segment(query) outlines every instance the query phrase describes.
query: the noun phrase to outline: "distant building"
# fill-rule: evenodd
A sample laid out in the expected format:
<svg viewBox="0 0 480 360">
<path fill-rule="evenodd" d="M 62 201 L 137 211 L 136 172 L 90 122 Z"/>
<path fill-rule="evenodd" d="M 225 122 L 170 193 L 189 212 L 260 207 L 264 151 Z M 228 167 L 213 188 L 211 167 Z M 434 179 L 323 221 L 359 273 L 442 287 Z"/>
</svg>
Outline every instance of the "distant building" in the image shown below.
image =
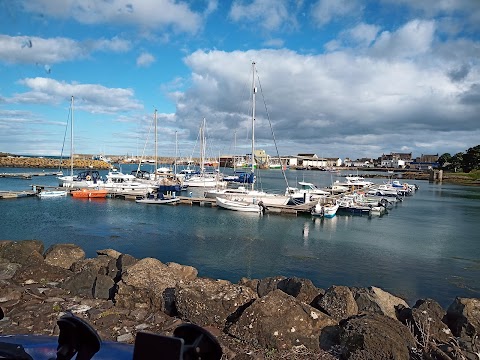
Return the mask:
<svg viewBox="0 0 480 360">
<path fill-rule="evenodd" d="M 338 167 L 342 166 L 342 160 L 339 158 L 326 158 L 328 168 L 329 167 Z"/>
<path fill-rule="evenodd" d="M 422 154 L 421 156 L 416 158 L 415 160 L 417 163 L 420 162 L 428 162 L 433 163 L 438 162 L 439 157 L 438 153 L 434 155 L 426 155 Z"/>
<path fill-rule="evenodd" d="M 319 158 L 316 154 L 298 154 L 297 157 L 298 161 L 298 165 L 301 166 L 308 168 L 314 167 L 315 168 L 323 168 L 327 167 L 327 160 L 323 158 Z"/>
<path fill-rule="evenodd" d="M 372 159 L 368 158 L 363 158 L 355 160 L 351 160 L 348 158 L 346 158 L 344 162 L 344 166 L 349 167 L 374 167 L 374 163 Z"/>
</svg>

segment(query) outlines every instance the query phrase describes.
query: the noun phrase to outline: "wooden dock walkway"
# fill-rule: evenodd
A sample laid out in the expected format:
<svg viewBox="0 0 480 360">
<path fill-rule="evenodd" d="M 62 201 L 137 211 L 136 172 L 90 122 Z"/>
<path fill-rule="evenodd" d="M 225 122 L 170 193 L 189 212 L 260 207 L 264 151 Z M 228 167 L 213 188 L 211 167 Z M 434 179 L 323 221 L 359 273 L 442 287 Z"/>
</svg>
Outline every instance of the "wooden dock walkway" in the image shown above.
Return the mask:
<svg viewBox="0 0 480 360">
<path fill-rule="evenodd" d="M 20 198 L 34 196 L 37 194 L 33 191 L 0 191 L 0 199 L 9 199 Z"/>
<path fill-rule="evenodd" d="M 309 214 L 311 210 L 318 202 L 316 201 L 306 203 L 297 205 L 271 205 L 266 208 L 266 213 L 281 214 L 292 215 L 296 216 L 300 214 Z M 7 199 L 24 197 L 29 196 L 35 196 L 40 190 L 66 190 L 70 192 L 78 189 L 72 188 L 65 188 L 53 186 L 37 185 L 32 185 L 33 191 L 23 191 L 19 192 L 13 191 L 0 191 L 0 199 Z M 216 207 L 216 199 L 214 198 L 195 197 L 183 196 L 177 196 L 181 200 L 176 204 L 185 205 L 207 207 Z M 115 193 L 108 194 L 108 196 L 112 198 L 121 198 L 127 200 L 133 201 L 137 199 L 137 196 L 131 195 L 123 195 Z"/>
<path fill-rule="evenodd" d="M 28 179 L 32 179 L 32 177 L 43 176 L 58 176 L 58 172 L 28 172 L 24 173 L 0 173 L 0 178 L 15 178 Z"/>
<path fill-rule="evenodd" d="M 271 205 L 267 207 L 266 212 L 269 213 L 275 213 L 284 214 L 297 215 L 300 213 L 310 213 L 311 209 L 318 203 L 316 201 L 298 205 Z M 216 207 L 216 199 L 212 198 L 207 198 L 189 197 L 179 196 L 180 200 L 179 204 L 188 205 L 208 206 L 212 207 Z"/>
</svg>

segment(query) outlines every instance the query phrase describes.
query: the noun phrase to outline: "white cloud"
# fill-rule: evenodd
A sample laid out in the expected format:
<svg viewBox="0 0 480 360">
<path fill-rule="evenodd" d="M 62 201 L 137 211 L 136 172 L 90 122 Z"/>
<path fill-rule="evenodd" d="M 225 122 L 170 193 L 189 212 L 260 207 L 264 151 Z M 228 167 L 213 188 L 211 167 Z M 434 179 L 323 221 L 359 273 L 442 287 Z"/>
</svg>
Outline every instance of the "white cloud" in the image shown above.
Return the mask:
<svg viewBox="0 0 480 360">
<path fill-rule="evenodd" d="M 379 26 L 361 23 L 353 28 L 347 31 L 348 35 L 357 43 L 365 46 L 369 46 L 376 38 L 380 28 Z"/>
<path fill-rule="evenodd" d="M 96 84 L 85 84 L 61 82 L 49 78 L 38 77 L 23 79 L 18 82 L 30 89 L 30 91 L 16 94 L 12 97 L 3 99 L 7 103 L 11 103 L 45 104 L 60 103 L 73 96 L 76 98 L 77 108 L 93 113 L 113 113 L 123 111 L 138 110 L 143 108 L 134 97 L 134 93 L 132 89 L 113 88 L 109 88 Z"/>
<path fill-rule="evenodd" d="M 431 50 L 431 46 L 434 38 L 435 28 L 435 21 L 413 20 L 403 26 L 397 31 L 393 33 L 385 31 L 380 34 L 374 44 L 372 50 L 372 54 L 382 57 L 391 58 L 411 57 L 423 54 Z"/>
<path fill-rule="evenodd" d="M 94 51 L 102 51 L 123 52 L 129 50 L 131 45 L 128 41 L 117 38 L 92 40 L 81 42 L 66 38 L 59 37 L 46 39 L 38 37 L 0 35 L 0 61 L 16 64 L 16 63 L 39 64 L 53 64 L 87 57 Z"/>
<path fill-rule="evenodd" d="M 143 52 L 140 56 L 139 55 L 136 61 L 136 65 L 139 67 L 147 67 L 151 65 L 155 60 L 155 58 L 152 54 Z"/>
<path fill-rule="evenodd" d="M 259 94 L 257 108 L 256 137 L 263 146 L 272 146 L 271 135 L 262 100 L 264 95 L 277 140 L 283 144 L 291 142 L 301 144 L 303 151 L 321 149 L 323 155 L 342 156 L 353 154 L 371 156 L 400 149 L 406 145 L 414 149 L 426 148 L 434 151 L 440 138 L 444 143 L 443 149 L 459 146 L 448 138 L 454 134 L 480 135 L 480 125 L 475 114 L 479 104 L 476 88 L 453 82 L 448 75 L 449 63 L 414 62 L 409 57 L 381 58 L 338 51 L 332 54 L 304 56 L 289 50 L 261 50 L 244 52 L 198 51 L 185 58 L 186 63 L 192 70 L 192 87 L 182 94 L 177 94 L 177 120 L 182 127 L 189 128 L 192 135 L 196 133 L 198 120 L 207 115 L 212 128 L 209 134 L 221 143 L 235 128 L 247 133 L 249 126 L 249 96 L 245 93 L 251 78 L 250 63 L 252 59 L 256 61 L 262 89 L 265 93 Z M 480 75 L 469 73 L 469 83 L 480 83 Z M 288 149 L 279 149 L 283 153 L 296 153 L 301 151 L 298 145 Z M 420 45 L 414 54 L 424 54 L 428 46 Z M 341 148 L 335 148 L 334 144 L 342 144 Z"/>
<path fill-rule="evenodd" d="M 284 0 L 255 0 L 246 6 L 240 1 L 234 1 L 230 10 L 230 18 L 237 22 L 245 22 L 256 26 L 260 26 L 269 31 L 277 30 L 284 26 L 296 26 L 295 9 L 289 7 L 289 3 Z"/>
<path fill-rule="evenodd" d="M 264 42 L 264 46 L 269 47 L 280 48 L 284 46 L 284 42 L 282 39 L 276 38 L 275 39 L 271 39 L 267 40 Z"/>
<path fill-rule="evenodd" d="M 62 19 L 72 18 L 81 23 L 86 24 L 103 24 L 107 23 L 116 24 L 126 24 L 136 26 L 151 28 L 158 28 L 171 27 L 177 31 L 194 33 L 198 31 L 202 24 L 202 16 L 191 10 L 185 2 L 180 2 L 169 0 L 138 0 L 134 1 L 126 0 L 111 0 L 107 1 L 87 0 L 35 0 L 37 1 L 24 0 L 23 3 L 25 10 L 50 16 Z M 208 9 L 212 12 L 215 6 L 215 2 L 210 2 Z"/>
<path fill-rule="evenodd" d="M 323 26 L 333 21 L 337 20 L 341 17 L 360 17 L 363 11 L 363 7 L 361 3 L 357 0 L 318 0 L 312 7 L 311 15 L 314 20 L 319 26 Z"/>
</svg>

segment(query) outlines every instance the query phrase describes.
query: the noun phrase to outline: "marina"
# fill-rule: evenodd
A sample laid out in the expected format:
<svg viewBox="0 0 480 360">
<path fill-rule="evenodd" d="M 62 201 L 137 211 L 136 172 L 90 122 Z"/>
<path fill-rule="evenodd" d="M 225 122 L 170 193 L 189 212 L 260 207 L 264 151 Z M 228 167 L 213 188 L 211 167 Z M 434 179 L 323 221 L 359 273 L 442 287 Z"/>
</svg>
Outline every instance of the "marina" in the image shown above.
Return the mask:
<svg viewBox="0 0 480 360">
<path fill-rule="evenodd" d="M 332 285 L 361 286 L 378 286 L 411 302 L 424 297 L 434 298 L 446 307 L 456 296 L 477 297 L 480 291 L 480 251 L 476 239 L 479 231 L 478 218 L 480 214 L 480 188 L 415 181 L 419 188 L 414 195 L 391 204 L 391 208 L 383 215 L 357 214 L 339 209 L 335 217 L 330 218 L 313 215 L 307 210 L 311 204 L 289 205 L 272 207 L 260 214 L 224 210 L 215 205 L 215 199 L 205 198 L 201 189 L 188 189 L 176 195 L 180 200 L 174 205 L 152 206 L 135 202 L 136 197 L 115 197 L 76 199 L 69 195 L 44 199 L 34 196 L 38 190 L 61 191 L 54 177 L 40 177 L 35 179 L 35 193 L 32 185 L 19 178 L 0 178 L 0 190 L 18 195 L 11 200 L 0 201 L 0 239 L 42 239 L 46 246 L 67 241 L 80 245 L 91 257 L 100 248 L 112 248 L 139 258 L 154 257 L 164 262 L 172 261 L 197 267 L 201 276 L 226 279 L 237 283 L 242 277 L 259 278 L 278 275 L 304 277 L 312 280 L 316 286 L 327 288 Z M 288 185 L 296 188 L 299 181 L 312 183 L 320 187 L 331 184 L 331 173 L 287 170 Z M 262 175 L 264 188 L 279 194 L 285 191 L 284 181 L 279 179 L 278 170 L 266 170 Z M 374 178 L 373 182 L 381 185 L 386 180 Z M 342 180 L 346 173 L 337 174 L 334 179 Z M 17 169 L 23 173 L 28 169 Z M 103 177 L 107 170 L 100 172 Z"/>
</svg>

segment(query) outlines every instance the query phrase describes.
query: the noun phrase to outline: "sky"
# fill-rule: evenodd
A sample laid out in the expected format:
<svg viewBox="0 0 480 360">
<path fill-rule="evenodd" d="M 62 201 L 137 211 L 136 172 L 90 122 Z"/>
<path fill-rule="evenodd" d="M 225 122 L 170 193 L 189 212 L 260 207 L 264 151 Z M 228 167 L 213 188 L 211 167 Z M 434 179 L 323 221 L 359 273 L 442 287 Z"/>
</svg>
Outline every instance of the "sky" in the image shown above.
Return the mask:
<svg viewBox="0 0 480 360">
<path fill-rule="evenodd" d="M 256 86 L 254 138 L 256 149 L 263 149 L 270 155 L 316 154 L 320 157 L 374 158 L 393 152 L 411 153 L 415 157 L 425 154 L 459 153 L 480 143 L 480 0 L 236 0 L 232 1 L 214 0 L 0 0 L 0 152 L 29 155 L 53 156 L 70 154 L 72 122 L 74 153 L 137 156 L 154 154 L 155 112 L 157 121 L 158 156 L 200 157 L 199 130 L 205 118 L 207 156 L 250 154 L 252 133 L 252 79 Z"/>
</svg>

